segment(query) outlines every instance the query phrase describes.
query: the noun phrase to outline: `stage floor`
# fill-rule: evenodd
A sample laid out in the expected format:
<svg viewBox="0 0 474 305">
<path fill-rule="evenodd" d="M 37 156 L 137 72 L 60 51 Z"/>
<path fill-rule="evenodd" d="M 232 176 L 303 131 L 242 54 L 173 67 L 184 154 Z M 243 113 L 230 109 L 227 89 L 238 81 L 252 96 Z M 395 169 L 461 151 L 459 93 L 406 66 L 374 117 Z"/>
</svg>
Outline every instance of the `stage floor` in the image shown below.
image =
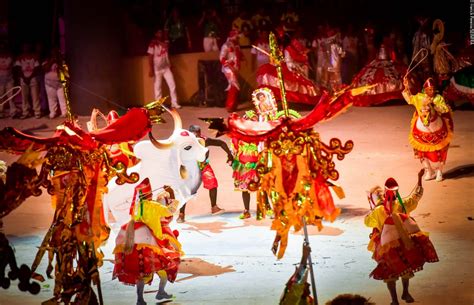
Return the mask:
<svg viewBox="0 0 474 305">
<path fill-rule="evenodd" d="M 406 105 L 368 108 L 352 108 L 329 122 L 320 123 L 315 127 L 326 144 L 332 137 L 354 141 L 354 150 L 342 161 L 336 161 L 336 167 L 340 174 L 338 182 L 344 189 L 346 198 L 334 202 L 343 210 L 341 215 L 334 223 L 324 223 L 325 228 L 320 232 L 310 227 L 310 236 L 319 304 L 323 304 L 341 293 L 357 293 L 369 298 L 377 304 L 390 304 L 388 289 L 383 282 L 370 279 L 368 275 L 376 265 L 366 249 L 370 231 L 362 222 L 369 209 L 365 191 L 378 184 L 383 185 L 387 177 L 395 177 L 399 183 L 401 196 L 407 196 L 415 186 L 420 164 L 414 157 L 408 142 L 408 132 L 413 108 Z M 277 261 L 270 250 L 274 235 L 270 228 L 270 220 L 256 221 L 254 217 L 244 221 L 237 218 L 243 208 L 241 195 L 233 190 L 231 168 L 225 163 L 227 155 L 221 150 L 212 146 L 210 154 L 211 163 L 219 181 L 218 205 L 227 212 L 218 216 L 211 216 L 208 191 L 201 188 L 196 199 L 187 204 L 187 222 L 183 224 L 171 223 L 172 228 L 178 229 L 185 254 L 176 283 L 167 285 L 167 291 L 175 296 L 174 301 L 168 304 L 227 304 L 277 304 L 286 283 L 300 259 L 303 236 L 299 233 L 290 235 L 288 248 L 283 259 Z M 412 215 L 423 230 L 428 232 L 440 258 L 439 263 L 429 264 L 410 281 L 410 290 L 418 305 L 474 304 L 474 258 L 474 224 L 471 219 L 474 215 L 474 111 L 455 111 L 454 116 L 455 131 L 445 168 L 445 180 L 441 182 L 430 181 L 425 183 L 425 194 Z M 47 194 L 36 198 L 31 198 L 4 219 L 4 229 L 15 249 L 19 263 L 31 264 L 38 247 L 52 220 L 52 209 Z M 116 231 L 115 227 L 105 248 L 106 260 L 101 270 L 102 290 L 105 304 L 123 305 L 136 304 L 135 288 L 112 280 L 112 252 Z M 48 280 L 42 284 L 41 294 L 34 296 L 20 292 L 15 283 L 7 290 L 0 289 L 0 304 L 21 305 L 37 304 L 51 297 L 54 284 L 53 280 Z M 185 107 L 179 110 L 185 127 L 195 123 L 201 125 L 205 135 L 215 136 L 198 117 L 224 117 L 228 115 L 223 108 L 207 108 Z M 42 136 L 51 134 L 61 119 L 0 120 L 0 127 L 13 126 Z M 154 293 L 159 283 L 156 279 L 151 286 L 147 286 L 145 298 L 148 304 L 154 304 Z M 164 137 L 171 132 L 172 126 L 168 123 L 154 127 L 156 134 Z M 10 163 L 18 158 L 1 152 L 0 158 Z M 255 216 L 255 198 L 252 194 L 251 213 Z M 44 274 L 46 263 L 45 259 L 39 269 Z M 81 125 L 85 128 L 86 117 L 80 117 Z M 397 288 L 401 296 L 401 282 Z"/>
</svg>

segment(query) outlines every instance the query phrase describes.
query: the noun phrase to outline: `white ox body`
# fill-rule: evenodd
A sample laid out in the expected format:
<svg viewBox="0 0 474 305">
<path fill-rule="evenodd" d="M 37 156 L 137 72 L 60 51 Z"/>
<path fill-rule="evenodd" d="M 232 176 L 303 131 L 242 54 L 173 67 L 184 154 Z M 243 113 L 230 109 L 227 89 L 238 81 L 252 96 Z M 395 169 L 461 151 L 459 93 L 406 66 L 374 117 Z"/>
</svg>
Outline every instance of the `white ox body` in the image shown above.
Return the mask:
<svg viewBox="0 0 474 305">
<path fill-rule="evenodd" d="M 134 147 L 134 152 L 140 161 L 137 165 L 128 169 L 127 173 L 136 172 L 140 175 L 139 183 L 131 184 L 116 185 L 114 177 L 108 184 L 108 192 L 104 197 L 104 208 L 110 210 L 117 223 L 116 224 L 121 226 L 130 220 L 129 212 L 132 201 L 135 186 L 148 177 L 153 190 L 159 189 L 164 185 L 170 185 L 175 193 L 175 198 L 180 202 L 180 207 L 195 196 L 197 191 L 201 184 L 201 172 L 198 166 L 198 161 L 202 162 L 206 159 L 207 148 L 200 144 L 197 138 L 190 132 L 183 129 L 176 129 L 171 138 L 173 146 L 167 149 L 159 149 L 148 140 L 137 143 Z M 184 180 L 180 174 L 180 167 L 185 166 L 187 172 L 187 176 Z"/>
</svg>

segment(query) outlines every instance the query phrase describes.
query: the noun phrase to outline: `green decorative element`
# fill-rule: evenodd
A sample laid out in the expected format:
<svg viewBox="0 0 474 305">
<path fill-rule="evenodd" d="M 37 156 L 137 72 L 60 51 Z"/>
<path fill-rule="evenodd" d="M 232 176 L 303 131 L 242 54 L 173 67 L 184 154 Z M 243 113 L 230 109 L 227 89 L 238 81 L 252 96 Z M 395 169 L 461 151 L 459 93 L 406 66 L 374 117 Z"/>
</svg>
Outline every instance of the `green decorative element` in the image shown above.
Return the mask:
<svg viewBox="0 0 474 305">
<path fill-rule="evenodd" d="M 474 77 L 472 77 L 472 72 L 474 68 L 474 67 L 471 66 L 471 67 L 463 69 L 455 74 L 454 77 L 456 84 L 466 87 L 470 88 L 474 88 Z"/>
<path fill-rule="evenodd" d="M 257 165 L 257 163 L 255 162 L 250 162 L 242 163 L 238 160 L 234 159 L 233 163 L 232 164 L 232 169 L 235 170 L 245 169 L 247 170 L 252 169 L 256 169 Z"/>
<path fill-rule="evenodd" d="M 398 191 L 396 191 L 396 195 L 399 202 L 402 207 L 403 211 L 403 213 L 407 214 L 406 213 L 406 208 L 400 195 Z"/>
<path fill-rule="evenodd" d="M 245 155 L 257 155 L 258 153 L 258 147 L 256 144 L 252 143 L 247 143 L 243 144 L 239 144 L 239 151 L 243 153 Z"/>
<path fill-rule="evenodd" d="M 284 59 L 282 52 L 279 47 L 275 36 L 272 31 L 269 36 L 269 44 L 271 56 L 271 60 L 276 66 L 277 74 L 279 79 L 279 83 L 281 96 L 282 106 L 285 116 L 288 117 L 289 115 L 287 102 L 286 97 L 286 91 L 283 78 L 282 72 L 281 63 Z"/>
<path fill-rule="evenodd" d="M 144 204 L 144 200 L 142 190 L 139 190 L 139 204 L 140 202 L 139 209 L 139 214 L 141 218 L 143 215 Z"/>
<path fill-rule="evenodd" d="M 245 112 L 245 116 L 249 119 L 252 119 L 257 116 L 257 113 L 253 110 L 249 110 Z"/>
<path fill-rule="evenodd" d="M 292 109 L 290 109 L 288 110 L 289 114 L 289 117 L 294 118 L 299 118 L 302 116 L 298 112 Z M 285 112 L 282 110 L 280 111 L 278 111 L 275 117 L 277 119 L 282 118 L 280 117 L 285 116 Z"/>
<path fill-rule="evenodd" d="M 209 159 L 207 159 L 203 162 L 199 162 L 198 160 L 198 166 L 201 171 L 209 164 Z"/>
</svg>

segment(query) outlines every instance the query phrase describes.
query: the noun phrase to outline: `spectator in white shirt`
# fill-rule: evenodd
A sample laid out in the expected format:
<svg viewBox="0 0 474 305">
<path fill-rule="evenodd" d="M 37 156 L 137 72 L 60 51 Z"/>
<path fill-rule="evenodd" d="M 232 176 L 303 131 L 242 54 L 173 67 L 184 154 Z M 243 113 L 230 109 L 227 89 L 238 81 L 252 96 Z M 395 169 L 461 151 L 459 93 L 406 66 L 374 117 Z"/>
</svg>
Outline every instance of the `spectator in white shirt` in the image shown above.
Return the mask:
<svg viewBox="0 0 474 305">
<path fill-rule="evenodd" d="M 172 72 L 170 68 L 171 67 L 168 52 L 169 42 L 164 40 L 163 34 L 163 30 L 157 29 L 154 39 L 150 43 L 147 52 L 149 56 L 149 66 L 150 70 L 149 73 L 150 77 L 154 77 L 154 91 L 155 99 L 159 99 L 162 98 L 162 82 L 164 78 L 169 88 L 171 103 L 171 107 L 178 109 L 182 107 L 177 102 L 176 86 Z"/>
</svg>

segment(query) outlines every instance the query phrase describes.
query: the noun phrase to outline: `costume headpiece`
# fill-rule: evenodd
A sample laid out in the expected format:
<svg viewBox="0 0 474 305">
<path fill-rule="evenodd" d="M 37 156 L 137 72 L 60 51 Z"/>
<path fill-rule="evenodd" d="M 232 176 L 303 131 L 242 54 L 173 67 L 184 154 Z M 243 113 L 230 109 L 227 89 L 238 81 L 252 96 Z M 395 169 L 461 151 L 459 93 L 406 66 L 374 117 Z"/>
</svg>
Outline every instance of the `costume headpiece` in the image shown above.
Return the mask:
<svg viewBox="0 0 474 305">
<path fill-rule="evenodd" d="M 152 198 L 152 190 L 149 178 L 145 178 L 141 183 L 136 186 L 135 187 L 132 202 L 130 209 L 130 215 L 134 215 L 135 207 L 136 205 L 141 203 L 142 200 L 151 200 Z M 139 207 L 139 213 L 143 213 L 141 205 Z"/>
<path fill-rule="evenodd" d="M 388 178 L 385 183 L 384 188 L 385 186 L 384 207 L 387 213 L 391 213 L 392 211 L 392 206 L 397 197 L 399 186 L 395 179 L 393 178 Z"/>
<path fill-rule="evenodd" d="M 383 195 L 382 197 L 383 192 L 381 187 L 379 186 L 375 186 L 369 191 L 367 191 L 367 196 L 370 206 L 371 209 L 373 209 L 383 202 Z"/>
<path fill-rule="evenodd" d="M 118 113 L 114 110 L 112 110 L 108 113 L 107 118 L 107 123 L 110 124 L 117 120 L 119 117 Z"/>
<path fill-rule="evenodd" d="M 425 82 L 423 86 L 424 89 L 429 88 L 435 88 L 435 80 L 434 82 L 433 78 L 428 78 Z"/>
<path fill-rule="evenodd" d="M 399 185 L 398 184 L 394 178 L 388 178 L 385 183 L 385 190 L 393 191 L 397 191 L 399 189 Z"/>
</svg>

